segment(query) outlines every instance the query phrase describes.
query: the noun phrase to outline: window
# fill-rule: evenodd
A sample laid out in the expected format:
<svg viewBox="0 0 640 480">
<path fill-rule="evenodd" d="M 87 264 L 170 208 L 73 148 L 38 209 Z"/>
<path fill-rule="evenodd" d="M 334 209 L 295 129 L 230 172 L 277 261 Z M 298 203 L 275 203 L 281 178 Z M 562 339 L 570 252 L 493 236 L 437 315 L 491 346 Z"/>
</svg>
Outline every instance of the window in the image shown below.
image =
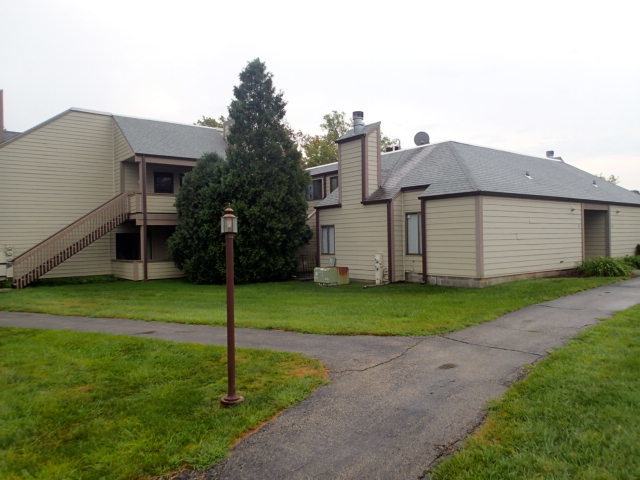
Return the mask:
<svg viewBox="0 0 640 480">
<path fill-rule="evenodd" d="M 338 176 L 333 176 L 331 177 L 330 178 L 330 192 L 333 192 L 337 187 L 338 189 Z"/>
<path fill-rule="evenodd" d="M 169 172 L 154 172 L 154 193 L 167 193 L 171 194 L 174 193 L 173 174 Z"/>
<path fill-rule="evenodd" d="M 307 200 L 319 200 L 323 198 L 323 179 L 314 179 L 308 187 L 307 194 Z"/>
<path fill-rule="evenodd" d="M 140 237 L 138 233 L 116 233 L 116 259 L 121 260 L 140 260 Z"/>
<path fill-rule="evenodd" d="M 421 215 L 418 213 L 406 213 L 406 254 L 422 254 L 422 234 Z"/>
<path fill-rule="evenodd" d="M 321 226 L 321 254 L 335 254 L 335 226 Z"/>
</svg>

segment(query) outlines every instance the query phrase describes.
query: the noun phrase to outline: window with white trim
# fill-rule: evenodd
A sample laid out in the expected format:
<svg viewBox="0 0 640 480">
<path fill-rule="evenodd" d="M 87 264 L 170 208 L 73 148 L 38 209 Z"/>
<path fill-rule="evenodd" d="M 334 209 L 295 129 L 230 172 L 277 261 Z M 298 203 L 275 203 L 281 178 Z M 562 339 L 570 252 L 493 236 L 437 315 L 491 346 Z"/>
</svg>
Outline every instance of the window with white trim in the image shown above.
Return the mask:
<svg viewBox="0 0 640 480">
<path fill-rule="evenodd" d="M 406 213 L 406 254 L 422 254 L 422 225 L 420 213 Z"/>
<path fill-rule="evenodd" d="M 332 226 L 321 226 L 321 254 L 335 254 L 335 227 L 331 225 Z"/>
</svg>

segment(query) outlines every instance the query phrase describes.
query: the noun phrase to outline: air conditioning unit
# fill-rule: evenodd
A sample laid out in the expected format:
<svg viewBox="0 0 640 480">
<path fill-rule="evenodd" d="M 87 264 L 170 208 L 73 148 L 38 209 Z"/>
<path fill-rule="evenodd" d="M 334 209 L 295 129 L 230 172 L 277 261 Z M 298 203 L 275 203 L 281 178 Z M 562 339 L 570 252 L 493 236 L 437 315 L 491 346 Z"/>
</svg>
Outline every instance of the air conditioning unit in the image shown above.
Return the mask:
<svg viewBox="0 0 640 480">
<path fill-rule="evenodd" d="M 349 283 L 349 274 L 348 267 L 316 267 L 314 270 L 314 282 L 321 285 L 326 286 L 344 285 Z"/>
</svg>

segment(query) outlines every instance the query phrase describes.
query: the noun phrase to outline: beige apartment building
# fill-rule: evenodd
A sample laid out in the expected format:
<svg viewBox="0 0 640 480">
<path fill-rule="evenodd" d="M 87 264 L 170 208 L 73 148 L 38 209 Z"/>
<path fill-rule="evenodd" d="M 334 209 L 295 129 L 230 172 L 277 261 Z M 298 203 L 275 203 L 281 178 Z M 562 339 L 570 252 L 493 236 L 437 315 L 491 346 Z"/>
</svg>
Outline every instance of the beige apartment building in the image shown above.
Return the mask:
<svg viewBox="0 0 640 480">
<path fill-rule="evenodd" d="M 311 169 L 312 181 L 311 194 L 313 211 L 309 212 L 308 222 L 316 233 L 306 253 L 315 248 L 315 265 L 348 267 L 351 279 L 388 282 L 408 281 L 476 287 L 515 279 L 558 275 L 572 270 L 583 260 L 601 256 L 633 255 L 640 240 L 640 195 L 603 180 L 569 165 L 548 151 L 546 157 L 535 157 L 449 141 L 430 145 L 426 133 L 419 136 L 423 144 L 413 148 L 380 153 L 380 123 L 364 125 L 362 112 L 354 112 L 354 128 L 338 140 L 339 158 L 337 163 Z"/>
<path fill-rule="evenodd" d="M 640 241 L 640 195 L 590 175 L 552 156 L 535 157 L 454 142 L 430 144 L 423 133 L 419 147 L 380 153 L 380 123 L 365 125 L 361 112 L 354 112 L 354 128 L 338 140 L 339 162 L 306 170 L 310 173 L 308 222 L 314 233 L 313 240 L 299 251 L 301 270 L 327 265 L 348 267 L 350 278 L 367 282 L 422 282 L 446 285 L 479 286 L 520 278 L 555 275 L 574 269 L 584 258 L 631 255 Z M 23 133 L 0 131 L 0 277 L 12 278 L 18 288 L 40 277 L 107 275 L 133 280 L 172 278 L 183 275 L 168 257 L 167 241 L 178 221 L 174 203 L 183 178 L 205 152 L 215 152 L 224 157 L 226 144 L 220 129 L 135 118 L 72 108 Z"/>
<path fill-rule="evenodd" d="M 225 143 L 222 132 L 218 129 L 128 117 L 72 108 L 21 134 L 13 134 L 0 141 L 0 276 L 13 278 L 15 286 L 23 286 L 40 277 L 111 275 L 132 280 L 171 278 L 183 275 L 168 258 L 167 241 L 178 221 L 174 203 L 185 173 L 193 168 L 197 159 L 207 152 L 225 153 Z"/>
</svg>

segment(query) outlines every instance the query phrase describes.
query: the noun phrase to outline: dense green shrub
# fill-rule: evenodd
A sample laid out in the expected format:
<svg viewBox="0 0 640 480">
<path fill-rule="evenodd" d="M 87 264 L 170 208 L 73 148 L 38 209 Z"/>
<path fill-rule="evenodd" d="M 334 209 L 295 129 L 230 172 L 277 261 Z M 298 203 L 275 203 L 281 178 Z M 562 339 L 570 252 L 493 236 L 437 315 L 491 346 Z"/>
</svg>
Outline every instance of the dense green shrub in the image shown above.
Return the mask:
<svg viewBox="0 0 640 480">
<path fill-rule="evenodd" d="M 617 258 L 602 257 L 598 257 L 584 262 L 578 267 L 578 272 L 584 276 L 598 276 L 611 277 L 626 276 L 630 274 L 632 270 L 631 266 L 621 259 Z"/>
<path fill-rule="evenodd" d="M 640 269 L 640 255 L 636 255 L 634 256 L 626 256 L 622 258 L 623 262 L 624 262 L 629 265 L 634 269 Z"/>
</svg>

